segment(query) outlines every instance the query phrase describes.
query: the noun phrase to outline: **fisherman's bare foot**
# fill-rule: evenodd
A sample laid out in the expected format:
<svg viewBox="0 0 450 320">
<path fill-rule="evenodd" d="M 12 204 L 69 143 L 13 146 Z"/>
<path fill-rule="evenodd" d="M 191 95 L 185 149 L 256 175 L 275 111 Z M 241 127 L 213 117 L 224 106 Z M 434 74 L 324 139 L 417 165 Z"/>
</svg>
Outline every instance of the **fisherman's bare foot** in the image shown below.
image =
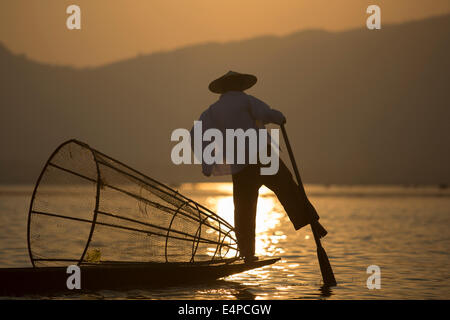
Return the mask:
<svg viewBox="0 0 450 320">
<path fill-rule="evenodd" d="M 256 256 L 251 256 L 247 257 L 244 257 L 245 264 L 246 263 L 251 263 L 257 261 L 259 258 Z"/>
</svg>

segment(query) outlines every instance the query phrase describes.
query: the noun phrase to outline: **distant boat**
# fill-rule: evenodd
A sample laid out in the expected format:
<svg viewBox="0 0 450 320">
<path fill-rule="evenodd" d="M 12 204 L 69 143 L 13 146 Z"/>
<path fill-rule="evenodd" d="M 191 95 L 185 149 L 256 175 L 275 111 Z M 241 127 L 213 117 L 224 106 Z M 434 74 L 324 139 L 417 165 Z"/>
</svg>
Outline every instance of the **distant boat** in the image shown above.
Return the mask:
<svg viewBox="0 0 450 320">
<path fill-rule="evenodd" d="M 32 197 L 29 212 L 27 237 L 31 268 L 0 268 L 0 295 L 21 295 L 54 292 L 70 292 L 66 285 L 67 278 L 71 275 L 66 272 L 68 265 L 79 265 L 81 272 L 81 290 L 124 289 L 172 285 L 209 281 L 237 273 L 275 263 L 279 258 L 265 258 L 246 263 L 240 256 L 232 226 L 212 211 L 163 184 L 100 152 L 77 140 L 69 140 L 58 147 L 49 158 L 37 181 Z"/>
</svg>

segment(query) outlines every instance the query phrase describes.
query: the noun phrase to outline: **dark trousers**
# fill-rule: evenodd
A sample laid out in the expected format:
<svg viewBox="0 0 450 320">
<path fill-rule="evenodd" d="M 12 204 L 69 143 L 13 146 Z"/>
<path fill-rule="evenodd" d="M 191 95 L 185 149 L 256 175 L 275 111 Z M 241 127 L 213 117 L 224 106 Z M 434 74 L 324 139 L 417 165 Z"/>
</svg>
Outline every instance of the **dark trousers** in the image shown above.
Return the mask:
<svg viewBox="0 0 450 320">
<path fill-rule="evenodd" d="M 295 228 L 297 230 L 319 218 L 318 214 L 309 201 L 305 193 L 299 189 L 293 178 L 291 173 L 284 163 L 280 160 L 279 169 L 277 174 L 273 175 L 260 175 L 260 165 L 249 165 L 239 172 L 232 176 L 233 186 L 233 197 L 235 210 L 234 214 L 236 235 L 241 255 L 245 257 L 252 257 L 255 253 L 255 238 L 256 212 L 259 188 L 264 185 L 274 192 L 283 206 Z"/>
</svg>

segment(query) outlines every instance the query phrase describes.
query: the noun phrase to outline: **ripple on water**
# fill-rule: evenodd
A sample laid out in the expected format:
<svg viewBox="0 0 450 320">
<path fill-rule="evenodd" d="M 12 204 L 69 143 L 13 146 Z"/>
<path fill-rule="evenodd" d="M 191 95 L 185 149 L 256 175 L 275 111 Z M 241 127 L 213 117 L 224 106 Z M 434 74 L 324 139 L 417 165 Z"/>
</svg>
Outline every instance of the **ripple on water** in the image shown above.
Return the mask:
<svg viewBox="0 0 450 320">
<path fill-rule="evenodd" d="M 316 186 L 311 189 L 318 196 L 311 196 L 311 201 L 316 207 L 321 216 L 321 221 L 330 233 L 323 241 L 335 273 L 339 286 L 332 288 L 323 287 L 316 255 L 316 247 L 309 227 L 295 231 L 275 197 L 270 192 L 262 191 L 263 199 L 258 205 L 257 234 L 257 254 L 282 257 L 282 260 L 273 265 L 235 275 L 207 284 L 149 290 L 115 291 L 106 291 L 45 297 L 35 296 L 27 298 L 72 299 L 450 299 L 450 240 L 449 236 L 450 216 L 450 197 L 419 196 L 403 196 L 406 191 L 401 188 L 382 189 L 385 196 L 370 196 L 370 188 L 363 189 L 364 196 L 353 196 L 349 187 L 320 188 Z M 13 196 L 9 193 L 0 193 L 0 267 L 20 267 L 29 266 L 26 238 L 26 223 L 29 199 L 29 194 L 23 192 Z M 217 184 L 205 184 L 199 193 L 195 191 L 195 185 L 184 191 L 187 195 L 221 213 L 228 220 L 232 219 L 233 212 L 231 190 L 228 185 L 217 195 Z M 380 266 L 382 290 L 367 290 L 367 267 L 373 264 Z"/>
</svg>

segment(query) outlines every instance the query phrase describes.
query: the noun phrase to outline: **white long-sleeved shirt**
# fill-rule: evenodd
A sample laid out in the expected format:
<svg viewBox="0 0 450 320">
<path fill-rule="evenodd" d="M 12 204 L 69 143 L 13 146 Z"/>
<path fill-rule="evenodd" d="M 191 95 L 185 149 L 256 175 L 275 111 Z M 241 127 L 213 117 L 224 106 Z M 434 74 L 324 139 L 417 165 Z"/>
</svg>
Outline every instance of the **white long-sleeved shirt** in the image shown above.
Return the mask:
<svg viewBox="0 0 450 320">
<path fill-rule="evenodd" d="M 202 123 L 202 133 L 211 128 L 216 128 L 222 132 L 224 138 L 226 135 L 226 129 L 242 129 L 245 131 L 252 128 L 257 130 L 261 128 L 256 121 L 260 121 L 263 125 L 269 123 L 282 124 L 285 118 L 281 112 L 270 108 L 267 104 L 257 98 L 240 91 L 230 91 L 221 95 L 218 101 L 213 104 L 205 111 L 201 115 L 199 119 Z M 221 175 L 234 174 L 242 170 L 248 164 L 225 164 L 207 164 L 203 161 L 202 166 L 202 171 L 206 176 L 215 175 Z M 194 126 L 191 130 L 191 141 L 194 141 Z M 203 143 L 203 148 L 209 143 Z M 245 149 L 248 151 L 248 144 Z"/>
</svg>

